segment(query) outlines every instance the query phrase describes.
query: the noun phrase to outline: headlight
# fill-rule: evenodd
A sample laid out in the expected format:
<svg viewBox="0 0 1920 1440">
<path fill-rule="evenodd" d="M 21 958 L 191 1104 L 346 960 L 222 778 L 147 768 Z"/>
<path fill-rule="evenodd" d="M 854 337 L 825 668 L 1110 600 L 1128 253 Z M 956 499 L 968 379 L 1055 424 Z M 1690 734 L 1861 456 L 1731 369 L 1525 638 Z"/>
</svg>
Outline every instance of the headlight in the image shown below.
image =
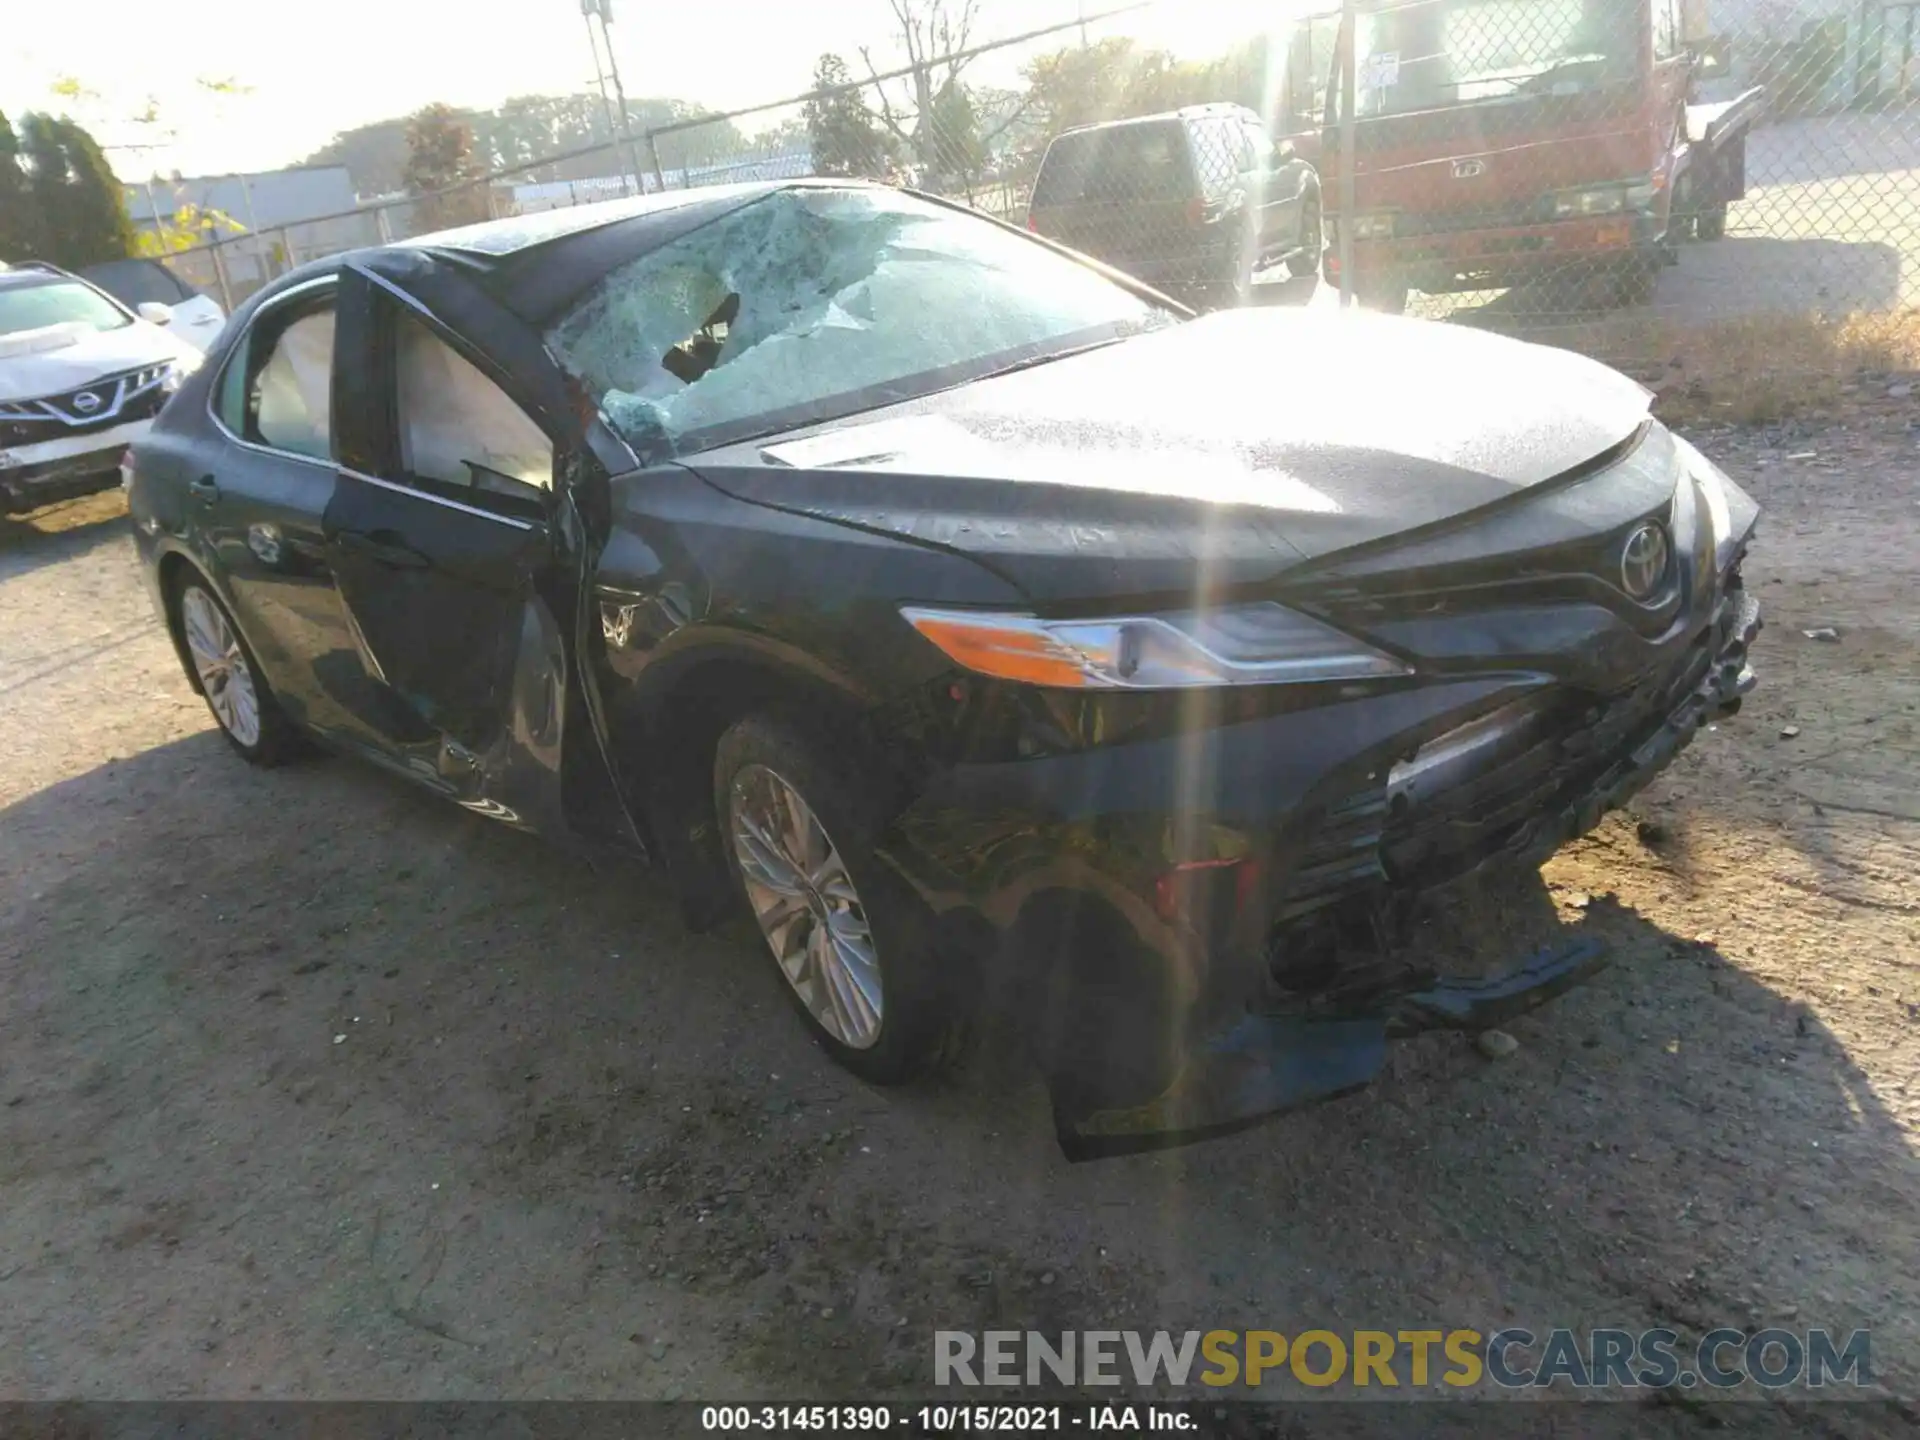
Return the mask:
<svg viewBox="0 0 1920 1440">
<path fill-rule="evenodd" d="M 1191 687 L 1374 679 L 1412 673 L 1404 664 L 1325 624 L 1272 602 L 1257 602 L 1223 609 L 1084 620 L 1045 620 L 1029 615 L 903 607 L 901 613 L 912 626 L 963 668 L 1000 678 L 1054 688 L 1169 689 Z"/>
<path fill-rule="evenodd" d="M 1714 562 L 1716 571 L 1724 571 L 1739 546 L 1753 527 L 1759 509 L 1747 494 L 1692 444 L 1677 434 L 1671 437 L 1673 446 L 1704 507 L 1714 542 Z"/>
<path fill-rule="evenodd" d="M 1567 192 L 1553 196 L 1554 216 L 1558 218 L 1601 215 L 1615 213 L 1624 208 L 1626 203 L 1625 191 L 1617 187 Z"/>
<path fill-rule="evenodd" d="M 1352 238 L 1357 241 L 1388 239 L 1393 238 L 1395 227 L 1395 216 L 1388 212 L 1355 215 L 1352 224 Z M 1340 217 L 1330 217 L 1328 222 L 1330 237 L 1337 239 L 1342 221 Z"/>
<path fill-rule="evenodd" d="M 1556 219 L 1604 215 L 1645 208 L 1652 203 L 1657 188 L 1650 181 L 1625 186 L 1613 185 L 1557 193 L 1552 197 L 1553 213 Z"/>
<path fill-rule="evenodd" d="M 170 395 L 178 391 L 184 383 L 200 366 L 202 360 L 197 356 L 177 358 L 163 367 L 160 383 L 162 392 Z"/>
</svg>

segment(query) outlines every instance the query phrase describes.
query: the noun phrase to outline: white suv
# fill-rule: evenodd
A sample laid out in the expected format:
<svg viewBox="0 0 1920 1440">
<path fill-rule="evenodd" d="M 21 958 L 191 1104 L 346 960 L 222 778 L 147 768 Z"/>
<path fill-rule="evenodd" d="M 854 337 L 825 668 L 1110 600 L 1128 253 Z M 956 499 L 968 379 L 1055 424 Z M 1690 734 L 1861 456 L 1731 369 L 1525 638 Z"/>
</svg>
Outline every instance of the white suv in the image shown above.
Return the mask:
<svg viewBox="0 0 1920 1440">
<path fill-rule="evenodd" d="M 53 266 L 31 263 L 0 268 L 0 514 L 27 510 L 56 499 L 111 487 L 119 479 L 119 462 L 128 445 L 146 432 L 167 398 L 201 361 L 201 350 L 162 327 L 172 318 L 167 306 L 142 304 L 136 314 L 96 287 Z"/>
</svg>

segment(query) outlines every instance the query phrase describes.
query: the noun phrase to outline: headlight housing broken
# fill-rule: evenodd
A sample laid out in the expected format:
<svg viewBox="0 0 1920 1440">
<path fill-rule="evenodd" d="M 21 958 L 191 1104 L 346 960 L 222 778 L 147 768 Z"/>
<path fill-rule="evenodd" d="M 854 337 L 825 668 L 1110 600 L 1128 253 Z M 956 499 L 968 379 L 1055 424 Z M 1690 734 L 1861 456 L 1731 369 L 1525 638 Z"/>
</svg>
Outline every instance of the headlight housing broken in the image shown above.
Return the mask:
<svg viewBox="0 0 1920 1440">
<path fill-rule="evenodd" d="M 1325 623 L 1273 602 L 1255 602 L 1213 609 L 1091 619 L 1044 619 L 1028 614 L 902 607 L 901 614 L 917 631 L 965 669 L 998 678 L 1053 688 L 1159 690 L 1199 687 L 1374 680 L 1411 674 L 1410 667 Z"/>
</svg>

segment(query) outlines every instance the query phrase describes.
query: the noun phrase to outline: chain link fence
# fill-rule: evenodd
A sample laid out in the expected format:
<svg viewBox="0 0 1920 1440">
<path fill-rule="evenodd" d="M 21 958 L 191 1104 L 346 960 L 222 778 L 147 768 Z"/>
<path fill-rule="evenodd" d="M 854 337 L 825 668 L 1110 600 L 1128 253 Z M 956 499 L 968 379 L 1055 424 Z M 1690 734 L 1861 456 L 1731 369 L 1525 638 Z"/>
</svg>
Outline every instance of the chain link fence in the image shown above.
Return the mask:
<svg viewBox="0 0 1920 1440">
<path fill-rule="evenodd" d="M 775 104 L 675 122 L 509 168 L 435 195 L 403 197 L 170 255 L 181 276 L 234 304 L 272 276 L 315 256 L 480 220 L 657 191 L 804 175 L 873 177 L 944 195 L 1087 252 L 1196 306 L 1351 303 L 1501 329 L 1599 354 L 1659 388 L 1697 388 L 1696 363 L 1741 364 L 1780 392 L 1920 362 L 1920 0 L 1348 0 L 1344 7 L 1298 16 L 1215 57 L 1173 57 L 1128 34 L 1137 7 L 880 69 L 822 57 L 813 91 Z M 1742 419 L 1741 396 L 1711 402 Z"/>
</svg>

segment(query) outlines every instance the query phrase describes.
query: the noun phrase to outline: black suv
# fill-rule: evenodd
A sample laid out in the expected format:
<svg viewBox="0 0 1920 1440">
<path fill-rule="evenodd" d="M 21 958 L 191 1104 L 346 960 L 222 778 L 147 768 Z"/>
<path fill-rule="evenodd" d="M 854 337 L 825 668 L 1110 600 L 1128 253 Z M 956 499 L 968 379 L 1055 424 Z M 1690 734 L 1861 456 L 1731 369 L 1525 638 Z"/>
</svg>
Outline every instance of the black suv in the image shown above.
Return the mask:
<svg viewBox="0 0 1920 1440">
<path fill-rule="evenodd" d="M 1243 301 L 1255 271 L 1284 259 L 1295 276 L 1315 273 L 1321 254 L 1320 191 L 1317 173 L 1287 142 L 1271 142 L 1258 115 L 1241 105 L 1217 104 L 1068 130 L 1052 140 L 1043 157 L 1029 206 L 1028 228 L 1137 276 L 1166 293 L 1201 308 Z"/>
</svg>

